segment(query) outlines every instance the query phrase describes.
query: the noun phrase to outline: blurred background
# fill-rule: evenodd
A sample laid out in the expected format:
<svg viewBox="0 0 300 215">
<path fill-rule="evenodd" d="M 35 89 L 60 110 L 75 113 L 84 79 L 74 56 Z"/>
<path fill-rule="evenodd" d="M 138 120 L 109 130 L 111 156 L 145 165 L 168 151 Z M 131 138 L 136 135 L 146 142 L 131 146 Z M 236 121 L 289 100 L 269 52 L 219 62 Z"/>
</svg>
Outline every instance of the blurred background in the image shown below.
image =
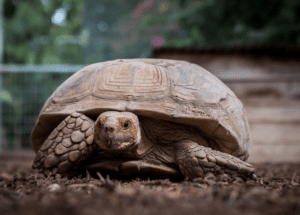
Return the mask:
<svg viewBox="0 0 300 215">
<path fill-rule="evenodd" d="M 216 75 L 232 89 L 244 104 L 251 128 L 253 139 L 253 144 L 250 154 L 250 162 L 300 162 L 300 5 L 300 0 L 233 0 L 229 1 L 215 0 L 85 0 L 0 0 L 0 125 L 1 129 L 0 150 L 1 154 L 31 153 L 30 134 L 39 113 L 45 101 L 61 83 L 74 73 L 88 64 L 121 58 L 160 58 L 184 60 L 200 65 Z"/>
</svg>

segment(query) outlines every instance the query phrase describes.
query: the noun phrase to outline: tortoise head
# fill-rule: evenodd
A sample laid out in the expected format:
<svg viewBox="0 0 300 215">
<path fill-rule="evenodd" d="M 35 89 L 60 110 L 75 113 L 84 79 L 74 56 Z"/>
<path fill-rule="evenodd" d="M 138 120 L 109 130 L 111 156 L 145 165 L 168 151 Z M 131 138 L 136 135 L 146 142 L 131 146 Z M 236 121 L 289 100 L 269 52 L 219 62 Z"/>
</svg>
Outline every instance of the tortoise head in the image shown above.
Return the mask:
<svg viewBox="0 0 300 215">
<path fill-rule="evenodd" d="M 119 152 L 125 152 L 134 148 L 140 142 L 141 138 L 141 134 L 138 116 L 129 112 L 106 111 L 100 114 L 95 123 L 95 136 L 94 141 L 99 147 L 108 151 Z"/>
</svg>

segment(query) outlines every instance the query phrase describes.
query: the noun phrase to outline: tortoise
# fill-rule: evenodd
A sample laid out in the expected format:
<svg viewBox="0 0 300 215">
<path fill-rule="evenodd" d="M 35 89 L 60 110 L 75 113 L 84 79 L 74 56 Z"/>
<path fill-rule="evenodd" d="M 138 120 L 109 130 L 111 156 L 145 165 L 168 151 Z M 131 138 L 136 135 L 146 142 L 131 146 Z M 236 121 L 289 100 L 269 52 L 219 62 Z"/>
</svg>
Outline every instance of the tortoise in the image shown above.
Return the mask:
<svg viewBox="0 0 300 215">
<path fill-rule="evenodd" d="M 124 176 L 128 175 L 141 174 L 163 178 L 181 175 L 190 179 L 202 177 L 207 173 L 217 175 L 225 173 L 232 175 L 237 175 L 254 177 L 254 168 L 249 163 L 245 162 L 249 156 L 249 149 L 251 142 L 248 122 L 245 116 L 242 104 L 232 91 L 214 75 L 197 65 L 183 61 L 156 59 L 120 59 L 90 65 L 75 73 L 57 88 L 45 103 L 39 115 L 31 135 L 32 146 L 36 154 L 33 164 L 33 168 L 38 168 L 40 172 L 49 177 L 61 178 L 70 172 L 80 169 L 87 169 L 113 171 Z"/>
</svg>

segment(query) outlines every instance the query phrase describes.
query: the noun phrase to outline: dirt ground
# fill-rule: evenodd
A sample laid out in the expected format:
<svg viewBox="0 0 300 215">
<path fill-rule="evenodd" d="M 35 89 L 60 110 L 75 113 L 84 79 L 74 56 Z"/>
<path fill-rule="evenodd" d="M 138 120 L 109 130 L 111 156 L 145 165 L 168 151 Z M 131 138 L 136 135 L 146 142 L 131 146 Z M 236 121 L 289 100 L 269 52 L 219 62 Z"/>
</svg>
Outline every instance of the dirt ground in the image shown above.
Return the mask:
<svg viewBox="0 0 300 215">
<path fill-rule="evenodd" d="M 58 180 L 50 179 L 37 179 L 35 171 L 31 169 L 31 159 L 15 156 L 0 156 L 0 214 L 8 215 L 15 214 L 40 214 L 47 215 L 66 214 L 70 215 L 81 214 L 101 214 L 105 215 L 116 214 L 190 214 L 241 214 L 245 215 L 252 214 L 274 214 L 295 215 L 300 214 L 300 171 L 300 163 L 254 164 L 258 181 L 250 180 L 245 181 L 240 178 L 228 178 L 224 177 L 215 179 L 211 178 L 203 180 L 173 182 L 167 179 L 161 180 L 142 180 L 138 178 L 131 180 L 118 180 L 102 176 L 94 178 L 89 175 L 71 179 L 62 179 Z"/>
</svg>

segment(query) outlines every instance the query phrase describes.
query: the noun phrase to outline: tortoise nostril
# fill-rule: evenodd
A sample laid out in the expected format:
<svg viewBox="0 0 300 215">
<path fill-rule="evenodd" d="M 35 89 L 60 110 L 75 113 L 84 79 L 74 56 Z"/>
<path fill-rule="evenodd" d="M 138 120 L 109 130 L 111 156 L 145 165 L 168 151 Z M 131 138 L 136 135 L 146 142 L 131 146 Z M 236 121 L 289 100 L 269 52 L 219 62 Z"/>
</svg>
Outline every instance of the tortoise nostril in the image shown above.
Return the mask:
<svg viewBox="0 0 300 215">
<path fill-rule="evenodd" d="M 105 127 L 105 131 L 108 132 L 113 132 L 114 130 L 114 128 L 112 127 Z"/>
</svg>

